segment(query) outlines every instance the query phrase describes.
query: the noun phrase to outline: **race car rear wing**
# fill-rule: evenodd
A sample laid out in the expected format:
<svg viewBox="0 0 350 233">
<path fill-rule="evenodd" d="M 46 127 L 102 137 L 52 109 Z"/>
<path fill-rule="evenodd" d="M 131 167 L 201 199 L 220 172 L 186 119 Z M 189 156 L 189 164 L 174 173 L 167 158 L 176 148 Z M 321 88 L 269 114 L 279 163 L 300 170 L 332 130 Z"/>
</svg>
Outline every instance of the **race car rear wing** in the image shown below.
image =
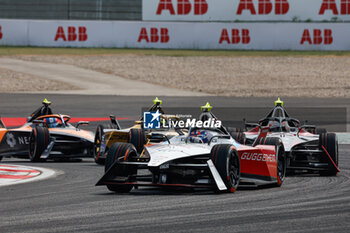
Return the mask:
<svg viewBox="0 0 350 233">
<path fill-rule="evenodd" d="M 256 146 L 260 138 L 262 138 L 266 137 L 269 131 L 270 127 L 266 126 L 268 127 L 261 127 L 259 128 L 259 132 L 258 136 L 255 140 L 252 145 L 253 147 Z"/>
</svg>

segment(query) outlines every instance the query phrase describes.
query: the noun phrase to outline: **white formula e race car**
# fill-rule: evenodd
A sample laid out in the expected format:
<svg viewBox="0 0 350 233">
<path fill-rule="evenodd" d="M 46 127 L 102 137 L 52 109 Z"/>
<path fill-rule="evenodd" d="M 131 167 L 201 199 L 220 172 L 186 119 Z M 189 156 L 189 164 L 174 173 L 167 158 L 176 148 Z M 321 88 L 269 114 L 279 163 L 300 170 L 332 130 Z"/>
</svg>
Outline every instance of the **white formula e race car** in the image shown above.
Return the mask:
<svg viewBox="0 0 350 233">
<path fill-rule="evenodd" d="M 330 176 L 335 176 L 339 172 L 338 165 L 338 141 L 335 133 L 327 133 L 325 129 L 316 129 L 316 127 L 311 125 L 305 125 L 301 126 L 300 121 L 289 116 L 283 105 L 283 101 L 279 99 L 275 102 L 275 106 L 268 115 L 257 123 L 245 123 L 247 127 L 252 128 L 246 132 L 234 132 L 234 130 L 230 131 L 231 136 L 244 144 L 249 144 L 256 140 L 259 135 L 265 136 L 259 139 L 259 144 L 264 144 L 265 140 L 271 137 L 281 139 L 288 158 L 288 163 L 287 170 L 292 173 L 299 172 L 317 172 L 321 175 Z"/>
<path fill-rule="evenodd" d="M 215 190 L 219 192 L 234 192 L 240 183 L 255 184 L 255 185 L 266 184 L 281 185 L 284 179 L 286 171 L 286 159 L 282 141 L 278 138 L 269 138 L 265 140 L 265 145 L 261 145 L 257 142 L 252 146 L 242 145 L 234 140 L 224 126 L 214 128 L 194 127 L 187 129 L 177 130 L 171 129 L 167 132 L 151 132 L 151 138 L 162 138 L 161 142 L 153 143 L 150 139 L 139 154 L 133 144 L 117 142 L 109 149 L 105 165 L 105 173 L 96 185 L 106 185 L 109 190 L 120 193 L 131 191 L 132 187 L 145 186 L 196 188 L 203 188 Z M 210 111 L 211 107 L 206 105 L 199 120 L 218 120 Z"/>
</svg>

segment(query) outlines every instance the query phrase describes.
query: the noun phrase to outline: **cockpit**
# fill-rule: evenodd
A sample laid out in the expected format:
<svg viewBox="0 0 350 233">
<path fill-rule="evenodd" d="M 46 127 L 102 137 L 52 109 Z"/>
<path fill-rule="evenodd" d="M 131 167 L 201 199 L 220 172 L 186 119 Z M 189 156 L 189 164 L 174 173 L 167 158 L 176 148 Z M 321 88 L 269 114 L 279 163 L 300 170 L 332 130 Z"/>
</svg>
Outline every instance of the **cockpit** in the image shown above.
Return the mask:
<svg viewBox="0 0 350 233">
<path fill-rule="evenodd" d="M 284 108 L 280 105 L 277 105 L 267 116 L 259 121 L 259 124 L 264 127 L 269 127 L 270 132 L 291 132 L 297 131 L 300 124 L 300 122 L 294 118 L 290 118 L 288 114 Z"/>
</svg>

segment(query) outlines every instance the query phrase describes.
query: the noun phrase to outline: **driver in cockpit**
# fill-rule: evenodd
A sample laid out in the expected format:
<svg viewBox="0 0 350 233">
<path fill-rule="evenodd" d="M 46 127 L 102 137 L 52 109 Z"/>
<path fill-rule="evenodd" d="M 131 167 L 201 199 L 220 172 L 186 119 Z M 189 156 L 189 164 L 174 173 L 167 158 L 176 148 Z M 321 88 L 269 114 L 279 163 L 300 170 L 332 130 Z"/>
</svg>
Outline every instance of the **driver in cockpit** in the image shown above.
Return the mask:
<svg viewBox="0 0 350 233">
<path fill-rule="evenodd" d="M 52 115 L 52 111 L 50 107 L 49 107 L 51 104 L 51 102 L 45 98 L 42 103 L 43 105 L 33 112 L 28 118 L 28 122 L 31 122 L 41 116 L 46 115 Z"/>
<path fill-rule="evenodd" d="M 200 129 L 196 129 L 191 132 L 189 138 L 190 142 L 195 143 L 208 143 L 208 142 L 213 136 L 213 134 L 208 130 Z"/>
<path fill-rule="evenodd" d="M 57 119 L 54 117 L 47 117 L 49 118 L 45 118 L 44 120 L 48 128 L 54 128 L 58 127 L 59 123 Z"/>
<path fill-rule="evenodd" d="M 196 129 L 190 132 L 189 138 L 190 142 L 195 143 L 206 143 L 211 139 L 213 135 L 212 134 L 209 130 L 203 129 Z M 206 105 L 201 107 L 201 110 L 202 112 L 199 117 L 199 120 L 203 122 L 208 121 L 208 120 L 214 118 L 215 120 L 215 117 L 210 111 L 212 108 L 208 101 Z"/>
<path fill-rule="evenodd" d="M 288 122 L 284 121 L 281 123 L 280 121 L 274 120 L 270 120 L 268 123 L 269 128 L 270 126 L 270 131 L 273 132 L 289 132 L 290 130 L 290 126 L 289 128 Z"/>
</svg>

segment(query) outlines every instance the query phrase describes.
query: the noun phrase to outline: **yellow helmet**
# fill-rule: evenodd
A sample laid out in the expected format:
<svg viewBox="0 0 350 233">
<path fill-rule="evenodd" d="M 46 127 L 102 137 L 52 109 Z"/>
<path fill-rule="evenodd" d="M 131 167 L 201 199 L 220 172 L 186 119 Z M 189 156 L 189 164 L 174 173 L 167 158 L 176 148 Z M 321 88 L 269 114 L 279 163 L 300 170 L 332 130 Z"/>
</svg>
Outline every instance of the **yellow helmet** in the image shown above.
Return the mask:
<svg viewBox="0 0 350 233">
<path fill-rule="evenodd" d="M 208 101 L 205 106 L 201 106 L 201 111 L 208 112 L 212 109 L 212 107 Z"/>
<path fill-rule="evenodd" d="M 275 101 L 275 106 L 283 106 L 284 102 L 280 100 L 279 96 L 278 98 L 279 99 Z"/>
<path fill-rule="evenodd" d="M 162 104 L 162 100 L 159 100 L 157 96 L 153 101 L 154 104 L 157 105 L 161 105 Z"/>
<path fill-rule="evenodd" d="M 52 103 L 50 101 L 45 98 L 42 103 L 45 104 L 50 105 Z"/>
</svg>

